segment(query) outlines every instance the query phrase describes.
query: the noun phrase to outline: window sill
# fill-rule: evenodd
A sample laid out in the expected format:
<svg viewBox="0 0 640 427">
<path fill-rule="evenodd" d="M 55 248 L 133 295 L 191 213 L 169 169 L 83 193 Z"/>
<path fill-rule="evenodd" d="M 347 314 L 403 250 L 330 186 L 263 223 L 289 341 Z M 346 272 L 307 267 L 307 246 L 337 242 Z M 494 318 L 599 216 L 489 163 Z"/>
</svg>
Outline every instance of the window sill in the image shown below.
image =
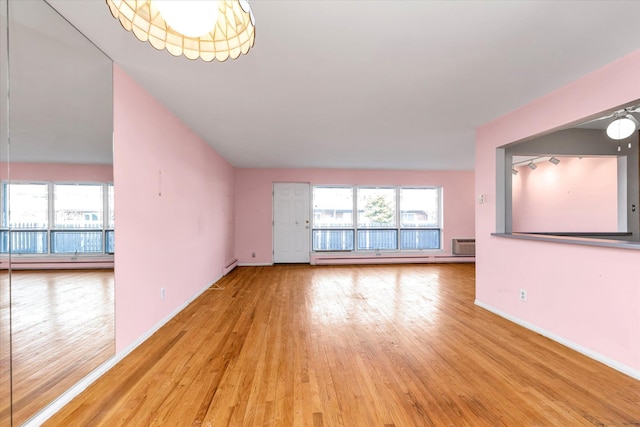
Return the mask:
<svg viewBox="0 0 640 427">
<path fill-rule="evenodd" d="M 567 233 L 558 233 L 558 235 L 548 234 L 524 233 L 493 233 L 490 235 L 497 237 L 524 240 L 528 240 L 578 245 L 605 247 L 632 250 L 640 250 L 640 242 L 623 240 L 611 239 L 596 237 L 581 237 Z"/>
</svg>

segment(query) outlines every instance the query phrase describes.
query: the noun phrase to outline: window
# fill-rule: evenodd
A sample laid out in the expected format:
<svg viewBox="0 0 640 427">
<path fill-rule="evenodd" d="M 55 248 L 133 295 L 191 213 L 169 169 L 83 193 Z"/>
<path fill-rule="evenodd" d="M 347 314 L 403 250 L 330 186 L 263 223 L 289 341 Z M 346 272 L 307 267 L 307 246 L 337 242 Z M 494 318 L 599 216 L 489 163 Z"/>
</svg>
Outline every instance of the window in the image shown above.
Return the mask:
<svg viewBox="0 0 640 427">
<path fill-rule="evenodd" d="M 51 232 L 51 253 L 103 253 L 103 232 L 87 231 L 85 229 L 102 229 L 104 225 L 102 216 L 104 208 L 103 191 L 103 184 L 53 184 L 54 202 L 54 228 Z"/>
<path fill-rule="evenodd" d="M 396 227 L 396 188 L 358 188 L 358 228 L 383 228 Z"/>
<path fill-rule="evenodd" d="M 48 252 L 47 238 L 48 218 L 48 189 L 46 184 L 40 183 L 26 183 L 9 185 L 5 183 L 3 187 L 3 202 L 11 200 L 11 209 L 3 209 L 2 218 L 2 237 L 0 245 L 0 251 L 6 253 L 10 246 L 13 253 L 18 254 L 40 254 Z M 12 232 L 5 231 L 11 227 Z M 8 206 L 5 202 L 2 206 Z"/>
<path fill-rule="evenodd" d="M 357 234 L 358 238 L 358 249 L 363 250 L 398 249 L 397 241 L 396 200 L 396 188 L 357 188 L 358 197 L 357 201 L 358 205 L 358 230 Z"/>
<path fill-rule="evenodd" d="M 354 207 L 353 198 L 353 189 L 350 187 L 313 187 L 313 220 L 314 228 L 312 234 L 312 244 L 313 250 L 334 251 L 348 251 L 354 249 L 354 218 L 353 211 Z"/>
<path fill-rule="evenodd" d="M 0 232 L 0 253 L 7 253 L 10 249 L 13 254 L 113 253 L 113 185 L 100 183 L 84 184 L 56 183 L 10 183 L 4 182 L 1 187 L 2 195 L 2 228 Z"/>
<path fill-rule="evenodd" d="M 110 184 L 106 187 L 108 188 L 107 195 L 108 216 L 107 217 L 106 243 L 105 252 L 112 254 L 115 252 L 114 239 L 115 216 L 114 213 L 114 189 L 113 184 Z"/>
<path fill-rule="evenodd" d="M 6 194 L 11 202 L 11 209 L 7 212 L 3 212 L 3 227 L 9 227 L 15 229 L 46 229 L 48 225 L 48 189 L 46 184 L 39 183 L 35 184 L 28 183 L 22 184 L 12 184 L 10 185 L 5 183 L 3 186 Z"/>
<path fill-rule="evenodd" d="M 439 249 L 441 245 L 441 188 L 377 187 L 342 187 L 314 186 L 313 191 L 313 251 L 352 251 L 355 247 L 359 250 L 410 250 Z"/>
<path fill-rule="evenodd" d="M 107 228 L 113 230 L 115 226 L 114 211 L 114 188 L 112 183 L 107 186 L 108 189 L 107 194 L 107 206 L 108 206 L 107 210 L 108 214 L 107 219 Z"/>
<path fill-rule="evenodd" d="M 400 248 L 408 250 L 413 249 L 423 249 L 440 248 L 440 190 L 436 188 L 400 188 L 400 214 L 401 218 L 400 223 Z"/>
<path fill-rule="evenodd" d="M 94 229 L 103 227 L 102 215 L 104 208 L 104 204 L 102 192 L 104 188 L 99 184 L 54 184 L 54 227 L 67 229 L 72 228 L 90 228 Z"/>
</svg>

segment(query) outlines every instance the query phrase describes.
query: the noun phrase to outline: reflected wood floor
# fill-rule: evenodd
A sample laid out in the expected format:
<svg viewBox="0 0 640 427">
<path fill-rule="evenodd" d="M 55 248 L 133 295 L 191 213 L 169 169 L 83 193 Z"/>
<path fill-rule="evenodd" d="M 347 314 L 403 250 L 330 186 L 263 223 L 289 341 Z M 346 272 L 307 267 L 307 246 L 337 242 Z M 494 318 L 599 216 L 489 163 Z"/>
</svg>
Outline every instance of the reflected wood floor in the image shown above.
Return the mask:
<svg viewBox="0 0 640 427">
<path fill-rule="evenodd" d="M 15 271 L 11 272 L 12 356 L 12 397 L 13 425 L 20 425 L 114 354 L 114 315 L 113 270 L 48 270 L 44 271 Z M 8 407 L 1 408 L 2 420 L 7 415 Z"/>
<path fill-rule="evenodd" d="M 286 265 L 267 267 L 240 267 L 218 283 L 226 289 L 207 291 L 45 424 L 51 426 L 528 426 L 637 425 L 640 421 L 640 382 L 488 312 L 474 305 L 474 265 L 445 265 L 375 266 L 341 266 L 321 267 Z"/>
</svg>

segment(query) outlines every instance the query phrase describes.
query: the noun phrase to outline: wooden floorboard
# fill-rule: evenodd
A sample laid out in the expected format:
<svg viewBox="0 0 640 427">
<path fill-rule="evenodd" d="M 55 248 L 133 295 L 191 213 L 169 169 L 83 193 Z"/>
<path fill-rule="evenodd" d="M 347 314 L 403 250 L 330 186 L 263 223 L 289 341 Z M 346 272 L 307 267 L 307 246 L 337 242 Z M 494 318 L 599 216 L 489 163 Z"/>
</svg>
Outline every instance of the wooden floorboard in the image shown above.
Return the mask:
<svg viewBox="0 0 640 427">
<path fill-rule="evenodd" d="M 315 426 L 621 426 L 640 425 L 640 382 L 482 309 L 474 305 L 474 266 L 470 264 L 389 266 L 332 266 L 278 265 L 271 267 L 239 267 L 219 282 L 224 290 L 209 290 L 47 422 L 47 426 Z"/>
<path fill-rule="evenodd" d="M 113 270 L 31 270 L 11 272 L 11 347 L 12 397 L 11 408 L 6 407 L 7 400 L 0 409 L 0 419 L 7 419 L 10 409 L 13 415 L 13 425 L 20 425 L 84 377 L 114 354 L 114 319 Z"/>
</svg>

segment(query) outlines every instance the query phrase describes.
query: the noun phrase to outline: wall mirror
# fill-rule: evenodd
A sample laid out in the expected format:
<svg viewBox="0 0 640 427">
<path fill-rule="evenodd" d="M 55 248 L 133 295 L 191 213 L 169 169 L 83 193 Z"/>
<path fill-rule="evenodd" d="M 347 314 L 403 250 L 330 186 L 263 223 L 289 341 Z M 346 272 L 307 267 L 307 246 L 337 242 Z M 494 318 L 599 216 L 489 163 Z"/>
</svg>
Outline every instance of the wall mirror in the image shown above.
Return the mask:
<svg viewBox="0 0 640 427">
<path fill-rule="evenodd" d="M 2 0 L 3 37 L 0 66 L 2 70 L 2 138 L 0 150 L 0 254 L 1 313 L 0 420 L 10 420 L 7 425 L 21 425 L 114 354 L 113 254 L 114 250 L 113 179 L 112 163 L 113 127 L 112 61 L 44 1 Z"/>
<path fill-rule="evenodd" d="M 640 119 L 640 112 L 635 111 L 640 104 L 639 100 L 611 111 L 603 112 L 572 127 L 498 148 L 498 158 L 502 157 L 500 176 L 504 176 L 505 196 L 505 232 L 608 239 L 632 241 L 640 241 L 640 212 L 638 201 L 640 197 L 638 143 L 640 134 L 637 128 L 627 138 L 615 139 L 608 136 L 606 129 L 620 111 L 627 109 L 635 120 Z"/>
<path fill-rule="evenodd" d="M 0 427 L 11 426 L 11 361 L 9 301 L 10 292 L 9 285 L 9 254 L 0 254 Z M 7 34 L 7 5 L 6 0 L 0 0 L 0 57 L 0 177 L 8 177 L 8 116 L 7 112 L 8 72 L 7 64 L 8 46 L 5 35 Z"/>
</svg>

